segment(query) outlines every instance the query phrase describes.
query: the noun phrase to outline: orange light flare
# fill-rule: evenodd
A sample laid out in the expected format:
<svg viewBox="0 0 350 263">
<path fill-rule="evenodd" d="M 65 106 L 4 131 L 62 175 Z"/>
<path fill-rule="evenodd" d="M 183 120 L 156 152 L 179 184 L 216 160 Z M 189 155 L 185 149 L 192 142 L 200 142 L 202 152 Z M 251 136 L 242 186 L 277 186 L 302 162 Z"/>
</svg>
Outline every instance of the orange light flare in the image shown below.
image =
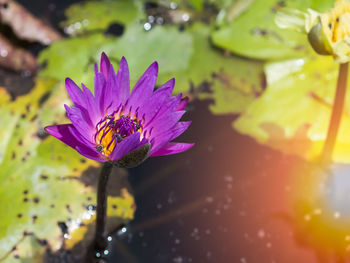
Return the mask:
<svg viewBox="0 0 350 263">
<path fill-rule="evenodd" d="M 254 223 L 255 233 L 246 233 L 253 243 L 261 243 L 261 253 L 269 254 L 279 262 L 288 263 L 304 262 L 309 263 L 350 263 L 350 165 L 337 163 L 324 168 L 320 164 L 307 162 L 299 160 L 286 170 L 278 170 L 282 167 L 267 168 L 271 173 L 265 176 L 257 176 L 251 188 L 244 186 L 251 195 L 250 199 L 257 201 L 254 205 L 256 212 L 252 206 L 246 213 L 250 218 L 253 214 L 261 219 Z M 260 190 L 254 189 L 259 185 L 265 189 Z M 268 248 L 271 252 L 265 252 Z"/>
<path fill-rule="evenodd" d="M 307 248 L 314 249 L 318 262 L 341 263 L 346 263 L 350 262 L 350 165 L 346 164 L 335 163 L 323 168 L 317 164 L 311 165 L 298 170 L 296 173 L 292 173 L 293 178 L 292 189 L 289 200 L 293 213 L 285 218 L 288 223 L 294 228 L 296 241 L 301 245 Z"/>
<path fill-rule="evenodd" d="M 320 164 L 307 162 L 296 157 L 287 156 L 284 158 L 260 163 L 261 172 L 257 171 L 254 176 L 242 177 L 234 183 L 231 192 L 231 196 L 233 200 L 232 208 L 220 223 L 224 225 L 234 225 L 229 235 L 232 240 L 225 241 L 232 249 L 232 258 L 237 257 L 237 250 L 242 262 L 255 262 L 260 258 L 262 262 L 270 262 L 293 263 L 350 263 L 350 165 L 344 164 L 334 164 L 323 169 Z M 212 218 L 211 221 L 218 220 Z"/>
</svg>

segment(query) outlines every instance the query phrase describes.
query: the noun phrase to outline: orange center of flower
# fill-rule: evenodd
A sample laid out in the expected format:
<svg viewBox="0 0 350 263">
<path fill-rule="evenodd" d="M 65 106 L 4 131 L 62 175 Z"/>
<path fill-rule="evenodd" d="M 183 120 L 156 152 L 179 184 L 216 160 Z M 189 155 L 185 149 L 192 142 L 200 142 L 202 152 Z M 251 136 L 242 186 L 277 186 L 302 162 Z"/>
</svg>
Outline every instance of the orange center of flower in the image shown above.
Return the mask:
<svg viewBox="0 0 350 263">
<path fill-rule="evenodd" d="M 122 112 L 116 111 L 110 115 L 106 115 L 96 126 L 96 130 L 95 137 L 96 147 L 97 151 L 101 152 L 104 156 L 108 157 L 119 143 L 125 138 L 130 135 L 138 132 L 142 133 L 143 127 L 142 123 L 137 117 L 137 113 L 130 117 L 130 113 L 127 115 L 123 115 Z"/>
</svg>

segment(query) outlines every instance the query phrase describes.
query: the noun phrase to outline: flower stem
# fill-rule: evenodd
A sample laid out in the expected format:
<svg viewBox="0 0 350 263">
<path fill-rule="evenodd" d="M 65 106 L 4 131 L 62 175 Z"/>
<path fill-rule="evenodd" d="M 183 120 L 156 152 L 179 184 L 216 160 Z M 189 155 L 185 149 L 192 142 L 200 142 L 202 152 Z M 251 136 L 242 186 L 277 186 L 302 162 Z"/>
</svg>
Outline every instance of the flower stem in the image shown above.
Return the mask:
<svg viewBox="0 0 350 263">
<path fill-rule="evenodd" d="M 323 149 L 322 153 L 322 157 L 323 161 L 327 162 L 331 162 L 334 148 L 340 124 L 341 118 L 343 113 L 346 91 L 347 86 L 348 70 L 348 62 L 346 63 L 340 64 L 339 69 L 337 84 L 333 107 L 331 118 L 325 143 Z"/>
<path fill-rule="evenodd" d="M 96 220 L 96 225 L 95 236 L 93 244 L 97 257 L 104 255 L 102 253 L 107 249 L 108 243 L 106 237 L 106 222 L 107 200 L 107 185 L 110 173 L 111 173 L 113 166 L 111 163 L 107 162 L 104 164 L 99 177 L 97 193 L 97 197 Z"/>
</svg>

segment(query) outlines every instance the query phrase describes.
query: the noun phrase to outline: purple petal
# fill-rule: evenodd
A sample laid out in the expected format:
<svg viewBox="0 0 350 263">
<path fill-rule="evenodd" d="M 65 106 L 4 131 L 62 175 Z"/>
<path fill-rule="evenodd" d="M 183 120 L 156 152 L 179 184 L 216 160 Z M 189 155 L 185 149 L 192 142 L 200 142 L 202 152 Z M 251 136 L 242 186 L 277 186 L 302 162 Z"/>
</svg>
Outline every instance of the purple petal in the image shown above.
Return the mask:
<svg viewBox="0 0 350 263">
<path fill-rule="evenodd" d="M 70 78 L 66 78 L 65 82 L 67 91 L 69 96 L 75 105 L 78 106 L 85 107 L 86 105 L 85 99 L 82 91 Z"/>
<path fill-rule="evenodd" d="M 131 106 L 135 109 L 143 105 L 145 101 L 149 99 L 152 95 L 154 87 L 155 86 L 158 74 L 158 62 L 153 62 L 141 77 L 138 81 L 133 89 L 128 102 L 127 108 Z"/>
<path fill-rule="evenodd" d="M 192 143 L 175 143 L 171 142 L 169 143 L 168 143 L 156 152 L 150 154 L 150 156 L 154 157 L 155 156 L 169 155 L 179 153 L 186 151 L 192 147 L 193 147 L 194 144 Z"/>
<path fill-rule="evenodd" d="M 104 162 L 108 161 L 108 160 L 101 157 L 96 151 L 89 148 L 82 147 L 78 146 L 76 149 L 80 154 L 90 159 L 101 162 Z"/>
<path fill-rule="evenodd" d="M 121 104 L 120 103 L 116 97 L 116 95 L 114 92 L 114 91 L 116 88 L 116 77 L 113 66 L 110 66 L 109 70 L 108 79 L 107 79 L 104 91 L 104 94 L 102 94 L 103 100 L 100 101 L 100 104 L 102 108 L 102 112 L 105 114 L 107 114 L 108 110 L 113 112 L 114 111 L 113 107 L 111 107 L 113 102 L 116 102 L 117 105 Z"/>
<path fill-rule="evenodd" d="M 174 88 L 175 84 L 175 80 L 176 79 L 172 78 L 162 85 L 154 92 L 152 97 L 157 96 L 159 96 L 165 103 L 165 101 L 170 99 L 171 98 L 171 94 Z"/>
<path fill-rule="evenodd" d="M 152 136 L 156 136 L 172 128 L 181 118 L 185 112 L 186 111 L 175 111 L 177 112 L 173 112 L 166 114 L 165 114 L 156 119 L 151 126 L 147 125 L 145 125 L 144 129 L 147 130 L 153 128 Z"/>
<path fill-rule="evenodd" d="M 115 100 L 115 97 L 113 97 L 112 90 L 116 85 L 116 78 L 115 73 L 113 67 L 104 51 L 101 56 L 100 67 L 101 73 L 99 73 L 97 65 L 95 65 L 95 91 L 96 105 L 98 105 L 98 109 L 100 114 L 106 114 L 107 108 L 111 106 L 112 100 Z"/>
<path fill-rule="evenodd" d="M 49 126 L 45 127 L 45 130 L 50 134 L 61 141 L 74 149 L 75 149 L 81 154 L 88 158 L 98 161 L 102 162 L 106 161 L 106 160 L 102 158 L 100 154 L 94 149 L 92 149 L 92 148 L 77 137 L 75 135 L 73 131 L 75 129 L 73 125 L 71 124 L 65 124 L 61 125 L 57 125 Z"/>
<path fill-rule="evenodd" d="M 170 115 L 174 112 L 181 99 L 178 95 L 177 97 L 171 97 L 163 103 L 161 107 L 151 120 L 147 120 L 147 121 L 144 128 L 146 129 L 155 125 L 156 125 L 159 120 L 160 119 Z"/>
<path fill-rule="evenodd" d="M 66 144 L 75 149 L 75 147 L 82 144 L 82 143 L 75 138 L 71 133 L 68 128 L 71 127 L 75 127 L 71 124 L 64 124 L 60 125 L 56 125 L 50 126 L 45 127 L 45 129 L 48 133 L 61 141 Z"/>
<path fill-rule="evenodd" d="M 141 116 L 145 115 L 145 118 L 147 122 L 151 122 L 160 110 L 163 105 L 169 98 L 171 94 L 174 87 L 175 80 L 171 79 L 160 87 L 161 88 L 157 89 L 149 99 L 146 104 L 145 104 L 140 108 L 139 112 Z"/>
<path fill-rule="evenodd" d="M 182 134 L 190 125 L 192 121 L 187 121 L 189 122 L 180 122 L 173 126 L 173 128 L 165 130 L 164 129 L 162 133 L 157 134 L 152 132 L 151 136 L 149 139 L 154 141 L 153 146 L 152 144 L 151 154 L 157 151 L 170 141 L 176 138 Z"/>
<path fill-rule="evenodd" d="M 80 141 L 87 146 L 91 148 L 95 148 L 95 142 L 88 141 L 85 137 L 82 136 L 74 126 L 73 124 L 71 127 L 68 127 L 69 130 L 72 135 Z"/>
<path fill-rule="evenodd" d="M 92 124 L 89 118 L 89 116 L 80 109 L 76 107 L 72 106 L 70 109 L 66 104 L 65 107 L 68 117 L 71 121 L 77 131 L 87 140 L 91 142 L 93 142 L 93 135 L 95 127 Z"/>
<path fill-rule="evenodd" d="M 104 115 L 110 113 L 116 107 L 120 105 L 121 101 L 119 90 L 117 82 L 117 77 L 114 71 L 112 64 L 110 64 L 109 59 L 104 52 L 101 57 L 101 73 L 98 72 L 97 66 L 95 66 L 95 95 L 96 101 L 99 106 L 99 112 Z M 121 60 L 121 65 L 125 72 L 125 62 L 126 64 L 125 58 Z M 119 89 L 122 91 L 127 90 L 127 94 L 122 96 L 125 96 L 124 103 L 126 99 L 129 91 L 125 88 L 126 89 Z M 124 83 L 125 73 L 119 74 L 122 78 L 122 82 Z M 127 73 L 127 80 L 128 78 L 128 69 L 126 69 Z"/>
<path fill-rule="evenodd" d="M 106 54 L 103 52 L 101 56 L 100 67 L 101 73 L 104 75 L 105 79 L 108 79 L 108 75 L 111 64 Z"/>
<path fill-rule="evenodd" d="M 188 103 L 189 102 L 189 98 L 187 97 L 183 97 L 185 98 L 182 98 L 178 106 L 177 105 L 176 111 L 180 111 L 184 109 Z"/>
<path fill-rule="evenodd" d="M 102 93 L 103 94 L 106 82 L 106 81 L 103 74 L 98 72 L 98 67 L 96 63 L 95 65 L 95 69 L 94 86 L 94 94 L 97 102 L 101 100 Z"/>
<path fill-rule="evenodd" d="M 140 146 L 141 146 L 140 139 L 140 133 L 135 133 L 131 135 L 122 140 L 116 147 L 113 151 L 109 157 L 112 161 L 117 161 L 130 152 Z"/>
<path fill-rule="evenodd" d="M 178 137 L 184 132 L 185 132 L 192 122 L 193 121 L 187 121 L 185 122 L 180 122 L 176 124 L 173 128 L 169 130 L 169 132 L 171 135 L 169 140 L 171 141 L 172 140 Z M 161 134 L 160 136 L 162 136 Z"/>
<path fill-rule="evenodd" d="M 127 62 L 125 58 L 126 57 L 122 57 L 119 68 L 116 78 L 116 85 L 114 90 L 113 88 L 113 96 L 115 99 L 118 106 L 122 103 L 123 104 L 125 103 L 129 95 L 130 91 L 130 85 L 129 70 Z"/>
<path fill-rule="evenodd" d="M 167 90 L 167 95 L 169 98 L 174 88 L 175 84 L 175 78 L 173 78 L 169 80 L 158 88 L 155 92 L 156 93 L 161 92 L 165 90 Z"/>
<path fill-rule="evenodd" d="M 98 106 L 94 97 L 90 90 L 83 84 L 82 83 L 83 92 L 86 99 L 86 108 L 89 115 L 90 119 L 93 124 L 98 122 L 97 121 L 102 117 Z"/>
</svg>

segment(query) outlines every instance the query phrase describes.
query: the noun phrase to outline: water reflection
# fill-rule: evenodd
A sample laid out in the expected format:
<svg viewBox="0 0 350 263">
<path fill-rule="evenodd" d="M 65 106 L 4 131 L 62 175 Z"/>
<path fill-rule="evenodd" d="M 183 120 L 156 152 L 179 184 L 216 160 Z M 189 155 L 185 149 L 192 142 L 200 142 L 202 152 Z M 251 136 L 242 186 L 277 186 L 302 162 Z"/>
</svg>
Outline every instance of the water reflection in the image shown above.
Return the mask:
<svg viewBox="0 0 350 263">
<path fill-rule="evenodd" d="M 286 216 L 284 219 L 290 223 L 295 231 L 295 239 L 298 245 L 305 247 L 314 251 L 318 262 L 327 263 L 343 263 L 350 262 L 350 164 L 333 164 L 323 169 L 317 164 L 301 169 L 294 174 L 295 183 L 290 198 L 294 213 L 292 216 Z"/>
<path fill-rule="evenodd" d="M 330 175 L 326 181 L 325 188 L 325 194 L 326 200 L 330 208 L 334 211 L 347 219 L 347 221 L 350 221 L 350 165 L 346 164 L 333 164 L 331 172 L 330 170 Z"/>
</svg>

